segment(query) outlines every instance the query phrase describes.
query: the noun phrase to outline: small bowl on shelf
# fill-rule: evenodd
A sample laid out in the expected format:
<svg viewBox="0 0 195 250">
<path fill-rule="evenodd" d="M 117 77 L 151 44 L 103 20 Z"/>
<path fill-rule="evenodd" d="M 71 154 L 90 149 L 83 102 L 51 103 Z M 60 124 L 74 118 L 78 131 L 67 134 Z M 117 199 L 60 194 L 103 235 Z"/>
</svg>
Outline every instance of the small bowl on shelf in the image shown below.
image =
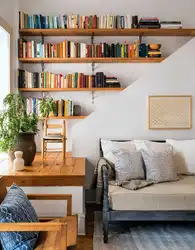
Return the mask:
<svg viewBox="0 0 195 250">
<path fill-rule="evenodd" d="M 150 50 L 159 50 L 161 48 L 161 44 L 148 44 L 149 51 Z"/>
</svg>

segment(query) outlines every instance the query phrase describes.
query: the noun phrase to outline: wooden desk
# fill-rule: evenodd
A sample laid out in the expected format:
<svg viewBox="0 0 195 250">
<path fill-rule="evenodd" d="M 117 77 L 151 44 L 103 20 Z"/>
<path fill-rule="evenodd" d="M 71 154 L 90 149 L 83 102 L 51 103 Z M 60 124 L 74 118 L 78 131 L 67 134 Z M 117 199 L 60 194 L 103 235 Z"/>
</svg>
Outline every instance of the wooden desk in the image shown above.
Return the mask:
<svg viewBox="0 0 195 250">
<path fill-rule="evenodd" d="M 66 163 L 64 164 L 61 157 L 61 153 L 49 153 L 44 163 L 41 160 L 41 155 L 37 154 L 33 163 L 32 166 L 27 166 L 24 171 L 19 171 L 15 172 L 12 165 L 6 160 L 0 162 L 0 176 L 3 176 L 6 186 L 10 186 L 14 182 L 21 186 L 84 186 L 85 178 L 85 158 L 78 158 L 66 157 Z"/>
</svg>

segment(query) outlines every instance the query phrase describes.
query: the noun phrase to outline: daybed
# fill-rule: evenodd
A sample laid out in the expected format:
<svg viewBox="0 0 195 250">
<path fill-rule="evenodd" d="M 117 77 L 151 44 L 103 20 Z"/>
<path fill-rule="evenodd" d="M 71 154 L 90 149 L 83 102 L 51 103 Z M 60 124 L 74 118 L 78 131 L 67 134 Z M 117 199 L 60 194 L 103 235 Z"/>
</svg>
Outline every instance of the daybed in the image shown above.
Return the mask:
<svg viewBox="0 0 195 250">
<path fill-rule="evenodd" d="M 155 184 L 148 187 L 137 190 L 136 191 L 132 190 L 125 189 L 119 186 L 113 186 L 108 184 L 108 170 L 104 165 L 102 170 L 103 174 L 103 221 L 104 243 L 108 242 L 109 223 L 117 221 L 149 221 L 153 220 L 160 221 L 164 220 L 167 221 L 182 221 L 184 220 L 195 221 L 195 176 L 180 176 L 179 180 L 174 182 L 168 182 Z M 100 144 L 100 152 L 102 157 L 101 142 Z"/>
</svg>

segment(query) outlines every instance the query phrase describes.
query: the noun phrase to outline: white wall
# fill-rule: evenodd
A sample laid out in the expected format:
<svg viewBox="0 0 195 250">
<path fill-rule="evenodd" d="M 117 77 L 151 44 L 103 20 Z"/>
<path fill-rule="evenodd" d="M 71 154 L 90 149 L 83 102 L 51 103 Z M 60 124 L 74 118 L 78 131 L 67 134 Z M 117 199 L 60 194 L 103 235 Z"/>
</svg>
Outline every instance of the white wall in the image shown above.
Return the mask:
<svg viewBox="0 0 195 250">
<path fill-rule="evenodd" d="M 149 95 L 190 95 L 195 96 L 195 73 L 194 69 L 195 61 L 195 38 L 194 38 L 164 61 L 156 66 L 155 69 L 141 77 L 124 91 L 118 94 L 117 98 L 114 98 L 108 102 L 105 101 L 94 113 L 79 124 L 73 128 L 73 155 L 77 157 L 81 155 L 87 157 L 89 163 L 88 170 L 88 176 L 87 183 L 90 183 L 92 171 L 89 167 L 97 163 L 99 155 L 99 138 L 112 139 L 159 139 L 174 138 L 178 139 L 195 138 L 195 129 L 194 125 L 195 119 L 195 102 L 193 102 L 193 128 L 189 130 L 148 130 L 148 121 L 147 116 L 148 112 L 147 101 Z"/>
<path fill-rule="evenodd" d="M 20 10 L 30 14 L 37 13 L 41 13 L 47 15 L 57 15 L 60 13 L 77 13 L 85 15 L 94 13 L 99 14 L 103 14 L 107 13 L 114 14 L 121 14 L 130 13 L 131 15 L 136 14 L 143 16 L 157 16 L 162 19 L 166 20 L 173 19 L 182 20 L 184 27 L 194 27 L 195 25 L 194 13 L 195 5 L 195 1 L 191 0 L 170 0 L 172 1 L 164 0 L 130 0 L 115 1 L 111 0 L 100 0 L 96 1 L 84 0 L 80 1 L 76 0 L 67 1 L 63 0 L 41 0 L 43 1 L 35 0 L 19 0 L 20 6 Z M 126 87 L 136 80 L 147 71 L 151 71 L 158 65 L 150 64 L 96 64 L 96 71 L 103 71 L 108 75 L 113 75 L 117 76 L 123 86 Z M 91 93 L 87 92 L 69 93 L 53 93 L 51 94 L 55 99 L 64 98 L 64 99 L 71 98 L 81 104 L 84 114 L 88 114 L 95 110 L 103 102 L 101 97 L 100 99 L 96 98 L 94 104 L 92 104 Z M 190 37 L 173 37 L 169 38 L 157 37 L 149 37 L 144 39 L 146 42 L 162 43 L 162 51 L 164 56 L 170 55 L 188 41 Z M 45 70 L 53 72 L 64 73 L 78 72 L 91 73 L 91 68 L 90 64 L 46 64 Z M 122 42 L 126 41 L 133 42 L 138 37 L 95 37 L 95 42 L 105 41 L 106 42 Z M 68 137 L 68 151 L 72 151 L 72 130 L 73 126 L 78 124 L 83 121 L 77 120 L 73 121 L 68 121 L 67 127 Z M 45 41 L 61 41 L 67 39 L 90 43 L 90 37 L 63 37 L 59 38 L 55 37 L 48 37 Z M 23 65 L 24 69 L 31 71 L 41 71 L 41 65 Z M 105 96 L 106 99 L 116 94 L 114 93 L 100 93 L 96 92 L 96 97 Z M 40 135 L 37 139 L 37 147 L 40 151 L 40 141 L 41 131 Z M 24 94 L 27 96 L 32 94 Z M 35 94 L 37 97 L 39 94 Z"/>
</svg>

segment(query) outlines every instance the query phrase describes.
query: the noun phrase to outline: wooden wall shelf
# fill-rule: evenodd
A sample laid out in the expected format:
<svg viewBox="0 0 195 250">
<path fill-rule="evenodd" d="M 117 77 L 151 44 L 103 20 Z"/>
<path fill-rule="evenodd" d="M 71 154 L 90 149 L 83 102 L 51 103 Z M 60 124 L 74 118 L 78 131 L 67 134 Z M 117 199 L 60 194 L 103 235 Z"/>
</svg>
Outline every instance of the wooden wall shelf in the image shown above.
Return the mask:
<svg viewBox="0 0 195 250">
<path fill-rule="evenodd" d="M 93 36 L 91 35 L 98 36 L 195 36 L 195 29 L 193 28 L 188 29 L 182 28 L 184 29 L 22 29 L 19 31 L 21 35 L 26 36 L 41 36 L 39 35 L 48 36 Z"/>
<path fill-rule="evenodd" d="M 41 120 L 46 119 L 66 119 L 70 120 L 77 119 L 83 119 L 87 117 L 88 116 L 53 116 L 55 117 L 41 118 L 42 117 L 38 118 Z"/>
<path fill-rule="evenodd" d="M 161 57 L 162 58 L 19 58 L 19 61 L 22 63 L 64 63 L 106 63 L 158 63 L 162 62 L 165 58 Z"/>
<path fill-rule="evenodd" d="M 18 89 L 22 92 L 62 92 L 71 91 L 75 92 L 80 91 L 84 92 L 89 91 L 121 91 L 125 89 L 126 88 L 20 88 Z"/>
</svg>

